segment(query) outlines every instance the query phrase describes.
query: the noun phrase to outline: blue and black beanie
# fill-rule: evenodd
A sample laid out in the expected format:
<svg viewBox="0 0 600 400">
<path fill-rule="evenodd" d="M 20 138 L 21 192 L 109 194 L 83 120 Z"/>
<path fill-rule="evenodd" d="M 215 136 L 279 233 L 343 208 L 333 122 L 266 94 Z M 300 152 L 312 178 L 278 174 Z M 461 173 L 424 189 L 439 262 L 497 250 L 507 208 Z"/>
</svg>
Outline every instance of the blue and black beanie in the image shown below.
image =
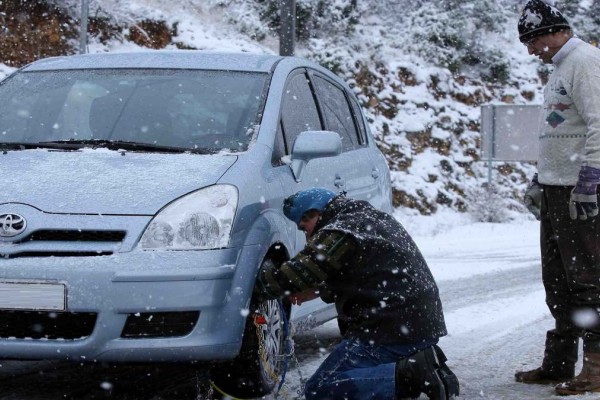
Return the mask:
<svg viewBox="0 0 600 400">
<path fill-rule="evenodd" d="M 312 210 L 322 211 L 332 198 L 336 196 L 335 192 L 322 188 L 312 188 L 306 190 L 300 191 L 292 195 L 285 199 L 283 207 L 283 211 L 286 217 L 298 225 L 300 222 L 302 217 L 307 211 Z"/>
</svg>

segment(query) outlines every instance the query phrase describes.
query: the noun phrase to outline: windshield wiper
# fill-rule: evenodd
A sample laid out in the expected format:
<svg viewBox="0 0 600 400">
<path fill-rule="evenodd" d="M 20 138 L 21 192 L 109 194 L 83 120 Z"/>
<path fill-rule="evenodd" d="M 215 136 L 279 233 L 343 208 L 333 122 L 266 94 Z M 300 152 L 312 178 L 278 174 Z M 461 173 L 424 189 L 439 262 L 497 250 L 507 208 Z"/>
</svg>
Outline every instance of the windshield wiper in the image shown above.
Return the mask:
<svg viewBox="0 0 600 400">
<path fill-rule="evenodd" d="M 42 142 L 38 144 L 45 145 L 50 145 L 63 146 L 66 148 L 74 148 L 78 149 L 86 147 L 93 148 L 107 148 L 113 150 L 124 150 L 144 152 L 158 152 L 179 153 L 188 152 L 198 154 L 209 154 L 216 151 L 213 149 L 203 149 L 205 148 L 194 149 L 154 144 L 150 143 L 136 142 L 117 140 L 96 139 L 80 140 L 74 140 L 65 140 Z"/>
<path fill-rule="evenodd" d="M 67 150 L 73 150 L 77 149 L 69 146 L 64 146 L 64 144 L 56 142 L 57 143 L 51 142 L 0 142 L 0 150 L 19 150 L 32 149 L 45 148 Z"/>
</svg>

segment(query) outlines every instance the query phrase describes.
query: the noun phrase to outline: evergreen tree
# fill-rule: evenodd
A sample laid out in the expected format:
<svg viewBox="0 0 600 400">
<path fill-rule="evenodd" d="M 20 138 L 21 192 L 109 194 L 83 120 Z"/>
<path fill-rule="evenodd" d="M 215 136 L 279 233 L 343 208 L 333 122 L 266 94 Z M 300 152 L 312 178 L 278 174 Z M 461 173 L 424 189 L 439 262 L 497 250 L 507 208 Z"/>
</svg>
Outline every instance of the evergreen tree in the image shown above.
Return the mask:
<svg viewBox="0 0 600 400">
<path fill-rule="evenodd" d="M 570 20 L 572 20 L 579 15 L 581 7 L 580 8 L 581 2 L 580 0 L 562 0 L 556 3 L 556 7 Z"/>
<path fill-rule="evenodd" d="M 600 0 L 594 0 L 590 8 L 589 12 L 591 29 L 589 35 L 590 41 L 597 46 L 600 44 Z"/>
<path fill-rule="evenodd" d="M 344 2 L 334 2 L 323 0 L 296 0 L 296 31 L 297 39 L 304 41 L 310 38 L 321 37 L 328 37 L 347 34 L 351 32 L 358 21 L 360 15 L 358 4 L 358 0 L 348 0 Z M 281 25 L 280 14 L 281 0 L 255 0 L 261 20 L 267 24 L 273 30 L 278 31 Z"/>
<path fill-rule="evenodd" d="M 509 76 L 509 65 L 504 55 L 499 51 L 486 43 L 486 34 L 503 32 L 511 8 L 492 0 L 446 0 L 442 2 L 430 2 L 411 14 L 409 22 L 414 28 L 411 43 L 407 45 L 411 52 L 416 52 L 426 59 L 441 67 L 447 68 L 454 73 L 467 73 L 490 82 L 502 83 L 507 81 Z"/>
</svg>

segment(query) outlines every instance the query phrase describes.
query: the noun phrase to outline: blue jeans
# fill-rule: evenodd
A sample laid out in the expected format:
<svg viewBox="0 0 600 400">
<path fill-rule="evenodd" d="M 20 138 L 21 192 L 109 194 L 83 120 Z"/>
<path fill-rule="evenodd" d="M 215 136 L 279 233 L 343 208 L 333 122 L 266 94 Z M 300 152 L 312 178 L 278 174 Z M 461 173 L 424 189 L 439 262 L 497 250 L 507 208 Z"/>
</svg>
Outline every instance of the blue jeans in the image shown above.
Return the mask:
<svg viewBox="0 0 600 400">
<path fill-rule="evenodd" d="M 356 339 L 341 341 L 307 382 L 305 388 L 305 396 L 307 400 L 332 400 L 349 399 L 364 400 L 368 399 L 389 400 L 396 398 L 395 375 L 395 367 L 398 360 L 406 357 L 437 343 L 437 340 L 416 345 L 381 345 L 366 343 Z"/>
</svg>

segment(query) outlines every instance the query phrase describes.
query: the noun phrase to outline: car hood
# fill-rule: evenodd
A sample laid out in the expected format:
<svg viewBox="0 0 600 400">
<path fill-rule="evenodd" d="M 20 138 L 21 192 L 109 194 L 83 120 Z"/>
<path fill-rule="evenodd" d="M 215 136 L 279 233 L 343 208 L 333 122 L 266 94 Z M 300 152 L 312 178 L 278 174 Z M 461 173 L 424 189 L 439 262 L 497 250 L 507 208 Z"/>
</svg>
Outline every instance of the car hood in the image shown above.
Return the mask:
<svg viewBox="0 0 600 400">
<path fill-rule="evenodd" d="M 0 193 L 0 204 L 13 203 L 27 204 L 49 213 L 108 214 L 152 215 L 170 202 L 187 193 L 215 183 L 238 158 L 233 155 L 222 154 L 214 155 L 121 152 L 104 149 L 85 149 L 77 151 L 57 151 L 37 149 L 35 150 L 7 151 L 0 154 L 0 173 L 3 189 Z"/>
</svg>

